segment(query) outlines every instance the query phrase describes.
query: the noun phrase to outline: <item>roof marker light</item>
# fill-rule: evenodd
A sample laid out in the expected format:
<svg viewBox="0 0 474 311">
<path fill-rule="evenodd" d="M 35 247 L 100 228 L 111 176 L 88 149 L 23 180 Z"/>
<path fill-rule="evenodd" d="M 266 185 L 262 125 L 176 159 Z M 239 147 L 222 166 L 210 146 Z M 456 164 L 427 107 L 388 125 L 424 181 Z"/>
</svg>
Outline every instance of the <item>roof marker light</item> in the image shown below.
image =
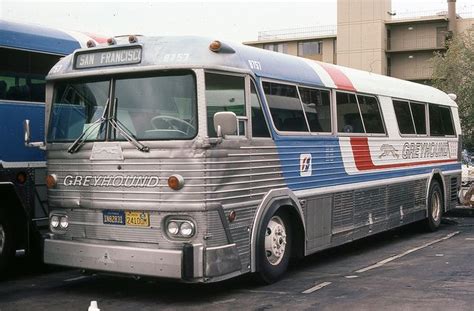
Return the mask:
<svg viewBox="0 0 474 311">
<path fill-rule="evenodd" d="M 229 45 L 218 40 L 215 40 L 211 42 L 209 46 L 210 51 L 215 52 L 213 53 L 231 54 L 235 53 L 235 50 Z"/>
<path fill-rule="evenodd" d="M 96 45 L 95 41 L 91 40 L 88 40 L 87 43 L 87 47 L 90 48 L 95 47 Z"/>
<path fill-rule="evenodd" d="M 116 44 L 116 40 L 113 38 L 108 38 L 107 40 L 107 44 L 110 45 L 115 45 Z"/>
<path fill-rule="evenodd" d="M 217 40 L 215 40 L 209 45 L 209 49 L 213 52 L 217 52 L 215 53 L 219 52 L 222 46 L 221 42 Z"/>
<path fill-rule="evenodd" d="M 138 42 L 138 40 L 137 36 L 133 35 L 131 35 L 128 37 L 129 43 L 134 43 Z"/>
</svg>

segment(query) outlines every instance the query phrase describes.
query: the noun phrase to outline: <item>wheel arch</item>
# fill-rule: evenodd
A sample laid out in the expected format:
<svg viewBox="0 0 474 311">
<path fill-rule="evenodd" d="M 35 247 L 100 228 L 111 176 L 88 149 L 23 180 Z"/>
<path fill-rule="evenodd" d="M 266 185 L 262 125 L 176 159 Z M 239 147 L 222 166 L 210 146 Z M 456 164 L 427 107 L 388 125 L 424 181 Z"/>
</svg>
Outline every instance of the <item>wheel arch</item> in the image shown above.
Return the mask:
<svg viewBox="0 0 474 311">
<path fill-rule="evenodd" d="M 300 239 L 296 239 L 293 248 L 304 254 L 306 230 L 303 211 L 298 199 L 292 191 L 288 189 L 275 189 L 270 191 L 265 195 L 256 212 L 252 227 L 250 239 L 250 258 L 251 272 L 256 272 L 257 266 L 256 248 L 258 240 L 258 234 L 262 225 L 262 221 L 267 214 L 276 212 L 279 208 L 286 208 L 290 214 L 292 225 L 297 224 L 295 233 L 295 237 L 300 237 Z"/>
<path fill-rule="evenodd" d="M 430 176 L 428 180 L 426 192 L 426 211 L 428 214 L 428 206 L 429 194 L 431 185 L 434 180 L 438 182 L 440 185 L 443 197 L 443 208 L 444 208 L 443 212 L 446 212 L 447 205 L 447 201 L 445 190 L 445 185 L 444 176 L 441 170 L 439 169 L 433 169 Z"/>
</svg>

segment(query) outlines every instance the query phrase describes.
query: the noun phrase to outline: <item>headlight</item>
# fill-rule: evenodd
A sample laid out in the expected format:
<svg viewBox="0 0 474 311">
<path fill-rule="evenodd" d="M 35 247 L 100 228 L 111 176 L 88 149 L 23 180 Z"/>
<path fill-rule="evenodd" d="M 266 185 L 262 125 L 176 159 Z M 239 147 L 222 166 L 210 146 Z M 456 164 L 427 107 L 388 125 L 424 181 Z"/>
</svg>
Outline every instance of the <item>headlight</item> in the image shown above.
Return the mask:
<svg viewBox="0 0 474 311">
<path fill-rule="evenodd" d="M 51 216 L 50 220 L 50 224 L 52 228 L 57 228 L 59 225 L 60 221 L 60 217 L 56 215 L 52 215 L 54 216 Z"/>
<path fill-rule="evenodd" d="M 60 218 L 60 222 L 59 224 L 62 229 L 66 229 L 67 228 L 69 224 L 68 222 L 68 218 L 67 216 L 63 216 Z"/>
<path fill-rule="evenodd" d="M 190 222 L 186 222 L 188 221 L 184 222 L 183 222 L 180 227 L 180 231 L 181 235 L 185 237 L 189 237 L 193 235 L 194 235 L 194 225 Z"/>
<path fill-rule="evenodd" d="M 166 220 L 165 226 L 167 235 L 171 238 L 190 238 L 194 235 L 196 231 L 195 229 L 195 225 L 193 221 L 185 219 L 173 219 L 175 218 Z"/>
<path fill-rule="evenodd" d="M 177 235 L 179 232 L 179 228 L 178 224 L 174 221 L 170 221 L 167 226 L 168 232 L 169 234 L 173 235 Z"/>
</svg>

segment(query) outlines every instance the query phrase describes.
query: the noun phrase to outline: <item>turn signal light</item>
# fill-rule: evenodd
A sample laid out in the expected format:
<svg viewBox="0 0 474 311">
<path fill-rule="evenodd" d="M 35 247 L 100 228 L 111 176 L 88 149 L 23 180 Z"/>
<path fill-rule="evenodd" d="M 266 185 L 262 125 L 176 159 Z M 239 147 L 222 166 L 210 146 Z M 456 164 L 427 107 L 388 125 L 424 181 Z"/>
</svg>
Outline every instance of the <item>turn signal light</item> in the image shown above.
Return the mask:
<svg viewBox="0 0 474 311">
<path fill-rule="evenodd" d="M 171 189 L 176 190 L 180 190 L 184 185 L 184 179 L 181 175 L 175 174 L 173 175 L 171 175 L 168 179 L 168 185 Z"/>
<path fill-rule="evenodd" d="M 52 188 L 56 187 L 57 183 L 57 176 L 55 174 L 51 174 L 46 177 L 46 184 L 48 189 L 52 189 Z"/>
</svg>

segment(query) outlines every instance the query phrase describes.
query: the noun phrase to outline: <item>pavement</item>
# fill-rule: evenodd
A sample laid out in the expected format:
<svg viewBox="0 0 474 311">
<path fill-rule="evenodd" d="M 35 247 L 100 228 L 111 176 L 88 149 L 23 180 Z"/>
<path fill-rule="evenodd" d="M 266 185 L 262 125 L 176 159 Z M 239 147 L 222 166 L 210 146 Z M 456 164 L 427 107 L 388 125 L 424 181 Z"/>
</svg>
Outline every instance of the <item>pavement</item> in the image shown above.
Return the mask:
<svg viewBox="0 0 474 311">
<path fill-rule="evenodd" d="M 456 310 L 474 310 L 474 211 L 460 208 L 446 216 L 437 232 L 427 233 L 417 224 L 407 226 L 309 256 L 292 264 L 284 279 L 274 284 L 265 286 L 257 284 L 251 274 L 214 284 L 186 284 L 158 279 L 134 279 L 117 276 L 101 275 L 82 275 L 79 270 L 50 267 L 32 270 L 27 261 L 19 261 L 8 278 L 0 282 L 0 311 L 15 310 L 87 310 L 92 300 L 97 301 L 100 310 L 269 310 Z"/>
</svg>

